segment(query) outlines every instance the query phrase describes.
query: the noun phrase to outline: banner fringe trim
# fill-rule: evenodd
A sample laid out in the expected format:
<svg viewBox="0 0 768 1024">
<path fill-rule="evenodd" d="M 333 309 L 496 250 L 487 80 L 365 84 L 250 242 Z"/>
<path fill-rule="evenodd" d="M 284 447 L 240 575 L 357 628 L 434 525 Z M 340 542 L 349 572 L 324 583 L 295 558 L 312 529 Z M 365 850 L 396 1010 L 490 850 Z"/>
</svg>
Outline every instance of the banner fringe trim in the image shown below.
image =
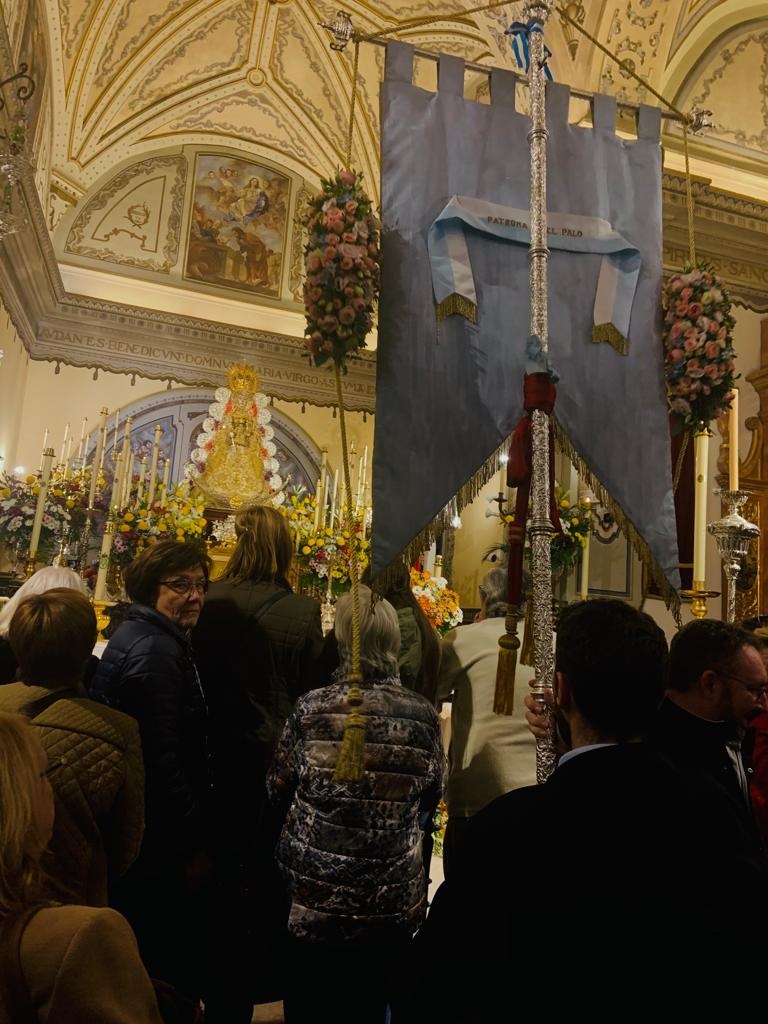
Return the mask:
<svg viewBox="0 0 768 1024">
<path fill-rule="evenodd" d="M 398 571 L 403 564 L 410 567 L 425 550 L 429 549 L 439 533 L 449 525 L 452 512 L 449 507 L 442 511 L 421 530 L 402 551 L 372 578 L 372 587 L 377 593 L 384 594 L 397 577 Z M 499 472 L 501 467 L 500 456 L 508 453 L 511 437 L 511 433 L 467 481 L 460 487 L 456 495 L 456 507 L 459 514 L 473 501 L 482 490 Z M 375 531 L 375 520 L 372 527 Z"/>
<path fill-rule="evenodd" d="M 679 593 L 670 584 L 652 553 L 646 541 L 642 538 L 634 524 L 625 513 L 621 506 L 613 499 L 572 444 L 564 429 L 555 416 L 552 416 L 556 442 L 576 468 L 580 477 L 592 491 L 600 504 L 605 506 L 612 514 L 659 590 L 667 608 L 672 611 L 679 628 L 682 624 L 680 615 L 681 601 Z"/>
</svg>

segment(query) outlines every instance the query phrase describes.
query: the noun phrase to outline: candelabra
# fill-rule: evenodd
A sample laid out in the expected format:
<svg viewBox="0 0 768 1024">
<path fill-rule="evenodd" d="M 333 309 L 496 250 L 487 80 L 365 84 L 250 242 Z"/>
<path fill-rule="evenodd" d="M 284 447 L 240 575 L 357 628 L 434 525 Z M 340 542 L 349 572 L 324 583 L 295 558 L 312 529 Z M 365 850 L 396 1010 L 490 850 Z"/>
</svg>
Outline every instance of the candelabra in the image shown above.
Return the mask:
<svg viewBox="0 0 768 1024">
<path fill-rule="evenodd" d="M 722 560 L 727 583 L 727 608 L 726 621 L 730 623 L 735 622 L 736 583 L 751 541 L 760 534 L 759 528 L 741 515 L 740 511 L 750 496 L 750 493 L 742 490 L 725 490 L 720 493 L 728 509 L 724 517 L 708 525 L 708 531 L 715 538 Z"/>
</svg>

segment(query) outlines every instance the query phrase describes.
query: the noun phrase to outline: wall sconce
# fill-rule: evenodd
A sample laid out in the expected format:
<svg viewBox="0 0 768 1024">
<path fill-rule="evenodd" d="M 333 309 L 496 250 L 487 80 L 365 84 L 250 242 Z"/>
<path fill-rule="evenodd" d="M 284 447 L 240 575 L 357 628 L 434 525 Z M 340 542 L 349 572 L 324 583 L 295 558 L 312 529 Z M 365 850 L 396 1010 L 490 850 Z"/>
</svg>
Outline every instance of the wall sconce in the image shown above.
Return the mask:
<svg viewBox="0 0 768 1024">
<path fill-rule="evenodd" d="M 28 164 L 25 152 L 27 128 L 25 115 L 21 110 L 15 117 L 11 118 L 7 128 L 0 129 L 0 241 L 9 235 L 19 231 L 27 224 L 18 187 L 22 175 Z M 0 112 L 6 108 L 4 88 L 12 83 L 16 83 L 15 96 L 18 104 L 25 104 L 35 92 L 35 82 L 28 73 L 28 64 L 21 63 L 18 71 L 0 82 Z"/>
</svg>

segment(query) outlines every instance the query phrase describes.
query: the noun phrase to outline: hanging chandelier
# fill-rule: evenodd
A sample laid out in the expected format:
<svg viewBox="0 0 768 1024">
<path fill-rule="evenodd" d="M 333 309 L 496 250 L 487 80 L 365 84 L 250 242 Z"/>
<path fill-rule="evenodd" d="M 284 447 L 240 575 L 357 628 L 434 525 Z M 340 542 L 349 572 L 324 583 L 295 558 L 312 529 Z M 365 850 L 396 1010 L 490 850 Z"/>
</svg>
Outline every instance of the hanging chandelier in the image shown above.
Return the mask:
<svg viewBox="0 0 768 1024">
<path fill-rule="evenodd" d="M 0 82 L 0 112 L 6 109 L 4 90 L 6 86 L 16 83 L 15 94 L 17 113 L 7 118 L 7 126 L 0 130 L 0 240 L 21 230 L 26 224 L 23 201 L 19 186 L 22 176 L 28 165 L 25 149 L 27 126 L 23 106 L 35 92 L 35 82 L 28 73 L 28 64 L 21 63 L 17 72 Z"/>
</svg>

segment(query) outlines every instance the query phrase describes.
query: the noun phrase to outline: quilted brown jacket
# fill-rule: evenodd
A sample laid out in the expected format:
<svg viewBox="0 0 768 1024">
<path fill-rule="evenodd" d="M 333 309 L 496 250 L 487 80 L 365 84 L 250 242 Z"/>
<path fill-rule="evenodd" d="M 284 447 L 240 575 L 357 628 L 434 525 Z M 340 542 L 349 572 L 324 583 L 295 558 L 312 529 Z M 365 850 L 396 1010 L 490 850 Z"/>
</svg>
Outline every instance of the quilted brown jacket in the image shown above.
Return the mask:
<svg viewBox="0 0 768 1024">
<path fill-rule="evenodd" d="M 49 687 L 19 683 L 0 686 L 0 711 L 24 713 L 38 729 L 51 769 L 49 776 L 55 796 L 55 818 L 53 835 L 43 861 L 49 879 L 48 896 L 55 901 L 105 907 L 108 901 L 108 882 L 122 875 L 137 857 L 144 829 L 144 771 L 137 723 L 127 715 L 69 691 L 35 715 L 34 703 L 45 703 L 53 694 Z"/>
</svg>

